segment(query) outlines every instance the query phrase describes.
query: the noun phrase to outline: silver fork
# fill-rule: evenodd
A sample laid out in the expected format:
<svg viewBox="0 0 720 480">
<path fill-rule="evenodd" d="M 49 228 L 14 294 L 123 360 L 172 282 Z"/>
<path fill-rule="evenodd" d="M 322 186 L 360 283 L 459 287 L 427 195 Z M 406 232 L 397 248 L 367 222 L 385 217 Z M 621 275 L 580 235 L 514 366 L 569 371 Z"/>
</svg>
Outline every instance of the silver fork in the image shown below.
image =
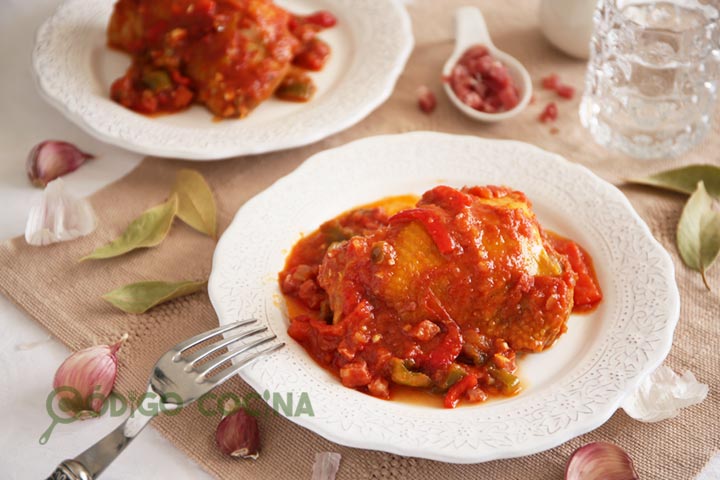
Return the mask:
<svg viewBox="0 0 720 480">
<path fill-rule="evenodd" d="M 200 363 L 209 356 L 237 342 L 267 332 L 268 328 L 253 325 L 257 320 L 253 319 L 236 322 L 202 333 L 176 345 L 159 358 L 154 367 L 148 383 L 147 392 L 157 394 L 155 401 L 146 394 L 142 404 L 160 401 L 160 408 L 138 408 L 117 428 L 75 458 L 63 461 L 47 480 L 92 480 L 97 478 L 159 412 L 185 407 L 233 376 L 242 368 L 260 357 L 279 350 L 285 343 L 273 343 L 277 335 L 266 334 L 206 362 Z M 233 334 L 189 354 L 182 354 L 217 335 Z M 226 362 L 238 358 L 232 365 L 211 376 L 211 372 Z M 266 344 L 272 345 L 254 352 L 249 351 Z"/>
</svg>

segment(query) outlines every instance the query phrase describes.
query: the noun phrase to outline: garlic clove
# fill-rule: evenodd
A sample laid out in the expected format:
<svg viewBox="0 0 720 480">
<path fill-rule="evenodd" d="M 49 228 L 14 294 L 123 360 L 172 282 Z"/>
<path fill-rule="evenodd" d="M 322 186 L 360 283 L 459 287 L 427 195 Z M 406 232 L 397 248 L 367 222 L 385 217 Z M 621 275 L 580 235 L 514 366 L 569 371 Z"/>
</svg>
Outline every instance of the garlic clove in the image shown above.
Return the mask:
<svg viewBox="0 0 720 480">
<path fill-rule="evenodd" d="M 50 140 L 39 143 L 31 150 L 28 156 L 26 164 L 27 174 L 33 185 L 43 187 L 53 180 L 59 177 L 75 170 L 81 166 L 87 160 L 95 157 L 78 149 L 75 145 L 61 141 Z"/>
<path fill-rule="evenodd" d="M 79 419 L 84 419 L 97 416 L 101 410 L 105 401 L 113 389 L 117 373 L 117 352 L 128 337 L 125 333 L 120 340 L 113 345 L 100 345 L 87 348 L 76 352 L 69 356 L 61 365 L 56 372 L 53 383 L 61 408 L 66 412 Z"/>
<path fill-rule="evenodd" d="M 632 460 L 624 450 L 616 445 L 604 442 L 593 442 L 578 448 L 571 456 L 567 464 L 565 474 L 565 480 L 638 480 L 638 476 L 633 466 Z"/>
<path fill-rule="evenodd" d="M 259 429 L 257 419 L 246 412 L 242 407 L 222 419 L 218 425 L 216 431 L 216 442 L 219 448 L 223 453 L 235 457 L 257 459 L 259 455 L 260 441 Z"/>
<path fill-rule="evenodd" d="M 642 422 L 655 422 L 675 417 L 681 409 L 702 402 L 708 395 L 708 385 L 699 383 L 691 372 L 685 371 L 681 377 L 668 367 L 663 365 L 646 377 L 638 388 L 624 402 L 621 408 L 631 417 Z"/>
<path fill-rule="evenodd" d="M 94 212 L 89 202 L 85 199 L 78 199 L 66 191 L 65 184 L 60 178 L 49 183 L 43 193 L 39 203 L 31 207 L 26 225 L 25 238 L 28 244 L 38 246 L 75 239 L 93 232 L 97 225 L 97 220 Z"/>
<path fill-rule="evenodd" d="M 335 480 L 341 459 L 341 455 L 339 453 L 329 452 L 321 452 L 316 454 L 312 472 L 312 480 Z"/>
</svg>

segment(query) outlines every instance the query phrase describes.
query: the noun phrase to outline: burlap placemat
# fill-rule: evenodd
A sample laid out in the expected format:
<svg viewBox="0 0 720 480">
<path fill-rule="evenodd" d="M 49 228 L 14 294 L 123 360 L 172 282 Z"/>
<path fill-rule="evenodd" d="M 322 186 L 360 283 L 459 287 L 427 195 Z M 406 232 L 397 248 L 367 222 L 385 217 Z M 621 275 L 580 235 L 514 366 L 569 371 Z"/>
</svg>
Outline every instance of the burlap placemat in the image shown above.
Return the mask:
<svg viewBox="0 0 720 480">
<path fill-rule="evenodd" d="M 166 304 L 138 317 L 117 312 L 99 297 L 117 286 L 143 279 L 174 279 L 207 278 L 215 242 L 178 223 L 161 247 L 135 253 L 110 261 L 78 263 L 80 257 L 117 235 L 140 212 L 164 199 L 178 168 L 189 167 L 202 171 L 217 194 L 220 228 L 225 229 L 235 212 L 245 201 L 293 169 L 315 152 L 374 134 L 429 130 L 527 141 L 584 164 L 614 184 L 624 178 L 692 162 L 719 162 L 720 136 L 717 126 L 704 145 L 679 160 L 643 162 L 612 154 L 595 145 L 577 120 L 578 99 L 558 102 L 560 109 L 557 134 L 537 121 L 538 114 L 552 95 L 537 88 L 536 101 L 518 118 L 491 126 L 471 122 L 454 109 L 441 92 L 438 72 L 452 49 L 452 11 L 457 5 L 477 3 L 484 11 L 497 45 L 525 62 L 537 84 L 541 76 L 555 72 L 581 91 L 585 65 L 557 53 L 540 34 L 536 20 L 536 2 L 526 0 L 448 1 L 424 0 L 411 3 L 417 46 L 390 100 L 357 126 L 314 145 L 286 152 L 208 163 L 147 159 L 131 174 L 90 197 L 101 221 L 96 233 L 73 242 L 40 248 L 28 246 L 21 237 L 0 244 L 0 290 L 73 350 L 99 342 L 108 343 L 127 331 L 131 336 L 121 352 L 117 392 L 142 392 L 150 369 L 159 354 L 180 340 L 218 324 L 206 294 L 198 294 Z M 594 440 L 611 440 L 629 451 L 644 479 L 691 479 L 720 447 L 720 396 L 717 391 L 720 375 L 717 341 L 720 336 L 720 299 L 705 290 L 698 274 L 688 270 L 679 259 L 674 244 L 674 231 L 684 200 L 682 196 L 628 187 L 622 188 L 654 234 L 673 256 L 683 305 L 672 351 L 666 363 L 677 371 L 689 369 L 712 388 L 706 402 L 684 411 L 677 418 L 653 424 L 638 423 L 619 411 L 602 427 L 549 451 L 527 457 L 474 465 L 454 465 L 338 446 L 278 416 L 262 415 L 263 453 L 256 462 L 235 461 L 219 454 L 212 437 L 219 418 L 207 418 L 191 407 L 176 417 L 160 417 L 153 426 L 216 478 L 309 478 L 315 452 L 338 451 L 343 457 L 338 478 L 442 478 L 561 479 L 565 461 L 576 447 Z M 415 91 L 419 84 L 427 84 L 438 94 L 439 106 L 430 117 L 417 111 Z M 223 389 L 243 395 L 250 388 L 237 378 Z M 720 267 L 711 270 L 709 282 L 720 290 Z"/>
</svg>

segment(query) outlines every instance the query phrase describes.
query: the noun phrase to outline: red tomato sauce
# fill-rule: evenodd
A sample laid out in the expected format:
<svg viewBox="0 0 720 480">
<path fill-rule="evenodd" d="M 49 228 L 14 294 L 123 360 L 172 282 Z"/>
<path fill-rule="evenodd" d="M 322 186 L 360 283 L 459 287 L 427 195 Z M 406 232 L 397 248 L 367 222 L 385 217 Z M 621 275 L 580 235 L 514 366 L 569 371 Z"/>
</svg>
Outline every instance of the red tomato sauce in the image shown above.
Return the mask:
<svg viewBox="0 0 720 480">
<path fill-rule="evenodd" d="M 419 200 L 411 197 L 394 197 L 347 212 L 329 221 L 294 246 L 279 277 L 280 288 L 286 298 L 290 320 L 288 332 L 321 365 L 336 374 L 344 385 L 387 400 L 410 389 L 441 397 L 445 408 L 453 408 L 461 403 L 480 403 L 492 396 L 512 396 L 521 390 L 516 361 L 517 353 L 538 352 L 550 347 L 565 330 L 570 313 L 589 311 L 603 299 L 589 254 L 574 242 L 542 230 L 525 195 L 505 187 L 488 186 L 459 189 L 440 186 L 426 192 Z"/>
<path fill-rule="evenodd" d="M 292 101 L 309 101 L 316 90 L 312 79 L 304 72 L 321 70 L 329 57 L 331 48 L 316 34 L 337 24 L 332 13 L 323 11 L 307 16 L 294 15 L 277 6 L 270 0 L 117 0 L 108 28 L 108 44 L 131 54 L 134 61 L 125 74 L 112 84 L 110 93 L 113 100 L 130 109 L 144 114 L 169 113 L 182 110 L 194 103 L 204 104 L 218 118 L 244 117 L 262 102 L 274 94 L 280 99 Z"/>
<path fill-rule="evenodd" d="M 574 292 L 574 301 L 573 312 L 588 312 L 593 310 L 603 298 L 594 268 L 592 259 L 588 253 L 578 244 L 554 233 L 550 233 L 548 237 L 554 249 L 559 253 L 566 255 L 577 277 Z"/>
</svg>

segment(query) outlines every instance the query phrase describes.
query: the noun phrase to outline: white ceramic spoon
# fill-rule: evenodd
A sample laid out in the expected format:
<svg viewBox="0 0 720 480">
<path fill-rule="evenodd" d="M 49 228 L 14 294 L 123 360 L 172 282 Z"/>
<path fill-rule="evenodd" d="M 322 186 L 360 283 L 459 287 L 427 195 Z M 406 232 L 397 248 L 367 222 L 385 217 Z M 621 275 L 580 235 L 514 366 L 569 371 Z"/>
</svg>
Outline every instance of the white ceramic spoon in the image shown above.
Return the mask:
<svg viewBox="0 0 720 480">
<path fill-rule="evenodd" d="M 510 75 L 518 88 L 519 102 L 513 109 L 496 113 L 487 113 L 476 110 L 463 103 L 456 95 L 448 82 L 444 82 L 444 90 L 454 105 L 468 116 L 478 121 L 495 122 L 510 118 L 521 112 L 528 104 L 532 95 L 532 83 L 529 73 L 517 59 L 497 48 L 490 37 L 485 20 L 480 10 L 474 7 L 462 7 L 457 10 L 455 15 L 456 21 L 456 36 L 455 49 L 443 68 L 443 77 L 449 77 L 454 67 L 464 52 L 471 46 L 480 44 L 486 46 L 490 54 L 506 66 Z"/>
</svg>

